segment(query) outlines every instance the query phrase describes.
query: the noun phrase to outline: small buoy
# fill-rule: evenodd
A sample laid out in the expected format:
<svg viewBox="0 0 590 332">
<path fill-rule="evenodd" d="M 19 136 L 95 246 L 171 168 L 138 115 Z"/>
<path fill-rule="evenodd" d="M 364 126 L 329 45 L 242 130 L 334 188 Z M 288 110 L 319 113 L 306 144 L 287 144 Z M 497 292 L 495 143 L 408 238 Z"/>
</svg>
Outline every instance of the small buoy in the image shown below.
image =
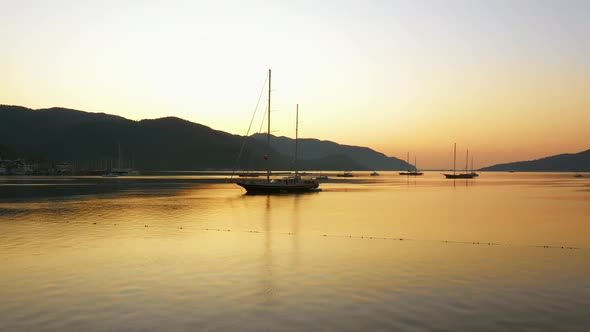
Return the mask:
<svg viewBox="0 0 590 332">
<path fill-rule="evenodd" d="M 96 225 L 98 223 L 95 222 L 92 224 Z"/>
</svg>

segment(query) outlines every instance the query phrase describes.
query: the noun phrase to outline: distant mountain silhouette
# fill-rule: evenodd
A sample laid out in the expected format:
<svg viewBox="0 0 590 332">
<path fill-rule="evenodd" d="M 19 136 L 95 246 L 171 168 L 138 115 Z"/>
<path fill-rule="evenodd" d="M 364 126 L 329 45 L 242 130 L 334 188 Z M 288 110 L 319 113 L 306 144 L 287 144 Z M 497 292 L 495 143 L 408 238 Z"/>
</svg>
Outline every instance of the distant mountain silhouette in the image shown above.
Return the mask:
<svg viewBox="0 0 590 332">
<path fill-rule="evenodd" d="M 398 170 L 407 169 L 412 166 L 401 160 L 393 157 L 388 157 L 383 154 L 366 147 L 343 145 L 334 142 L 315 139 L 304 138 L 298 140 L 298 161 L 302 169 L 318 169 L 317 164 L 320 160 L 331 161 L 340 159 L 340 163 L 335 166 L 351 163 L 356 166 L 348 169 L 369 170 Z M 271 147 L 276 150 L 281 151 L 291 151 L 294 158 L 295 140 L 284 136 L 278 137 L 273 136 L 271 140 Z M 252 137 L 262 142 L 266 140 L 266 134 L 256 134 Z"/>
<path fill-rule="evenodd" d="M 483 171 L 508 171 L 512 170 L 516 171 L 539 172 L 590 172 L 590 150 L 586 150 L 575 154 L 562 154 L 543 158 L 534 160 L 509 163 L 499 164 L 480 169 Z"/>
<path fill-rule="evenodd" d="M 68 161 L 83 167 L 97 167 L 108 164 L 114 166 L 129 167 L 133 166 L 141 170 L 186 170 L 233 169 L 237 163 L 239 169 L 265 169 L 269 162 L 273 169 L 289 170 L 293 168 L 294 140 L 283 137 L 273 137 L 268 162 L 263 157 L 266 153 L 266 143 L 256 135 L 249 137 L 234 135 L 175 117 L 136 121 L 102 113 L 92 113 L 62 108 L 54 108 L 34 110 L 18 106 L 0 105 L 0 157 L 4 152 L 7 158 L 12 158 L 16 155 L 30 159 Z M 407 169 L 407 164 L 399 159 L 386 156 L 369 148 L 340 145 L 336 143 L 311 139 L 301 139 L 299 169 L 338 170 Z M 236 160 L 243 142 L 246 141 L 240 161 Z M 117 165 L 120 158 L 123 165 Z M 119 158 L 119 146 L 122 153 Z"/>
<path fill-rule="evenodd" d="M 8 146 L 1 144 L 0 145 L 0 159 L 14 159 L 18 158 L 18 155 L 16 151 L 12 148 Z"/>
</svg>

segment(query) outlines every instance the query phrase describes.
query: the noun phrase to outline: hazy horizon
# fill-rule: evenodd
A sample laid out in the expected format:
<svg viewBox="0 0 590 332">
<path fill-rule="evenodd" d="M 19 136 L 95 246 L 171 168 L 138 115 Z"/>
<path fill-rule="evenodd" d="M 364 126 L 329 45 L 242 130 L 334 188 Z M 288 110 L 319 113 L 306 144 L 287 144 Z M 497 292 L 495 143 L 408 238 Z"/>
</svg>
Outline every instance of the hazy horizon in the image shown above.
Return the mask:
<svg viewBox="0 0 590 332">
<path fill-rule="evenodd" d="M 585 90 L 590 86 L 590 3 L 583 1 L 520 1 L 401 2 L 379 1 L 298 2 L 180 1 L 96 1 L 82 2 L 60 0 L 23 3 L 10 2 L 3 5 L 1 37 L 9 47 L 0 56 L 0 103 L 35 108 L 61 107 L 112 114 L 135 120 L 174 116 L 234 134 L 244 135 L 269 68 L 273 69 L 273 135 L 294 137 L 295 103 L 300 103 L 300 136 L 332 141 L 342 144 L 364 146 L 404 160 L 407 152 L 417 156 L 420 169 L 447 169 L 452 166 L 453 142 L 457 142 L 459 162 L 467 149 L 475 156 L 475 168 L 501 163 L 534 159 L 564 153 L 574 153 L 589 149 L 590 97 Z M 261 117 L 252 125 L 257 131 Z"/>
</svg>

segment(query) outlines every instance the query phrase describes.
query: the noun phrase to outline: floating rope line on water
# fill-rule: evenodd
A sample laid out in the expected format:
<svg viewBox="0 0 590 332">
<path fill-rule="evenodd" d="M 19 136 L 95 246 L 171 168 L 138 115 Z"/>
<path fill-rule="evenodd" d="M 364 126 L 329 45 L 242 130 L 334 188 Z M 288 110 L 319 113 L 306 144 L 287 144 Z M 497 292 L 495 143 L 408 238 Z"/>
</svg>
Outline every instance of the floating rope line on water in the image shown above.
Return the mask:
<svg viewBox="0 0 590 332">
<path fill-rule="evenodd" d="M 361 235 L 343 235 L 319 234 L 320 237 L 344 238 L 368 240 L 386 240 L 403 241 L 426 242 L 432 242 L 454 244 L 466 244 L 470 245 L 495 246 L 528 247 L 550 249 L 560 249 L 579 250 L 582 248 L 570 246 L 540 245 L 528 245 L 508 244 L 504 244 L 496 242 L 472 241 L 441 240 L 425 240 L 396 237 L 365 236 Z M 229 229 L 209 228 L 205 228 L 200 230 L 208 231 L 229 232 L 233 230 Z M 246 233 L 270 233 L 264 231 L 254 230 L 245 230 Z M 287 235 L 295 235 L 295 233 L 289 232 L 286 233 L 282 232 L 275 232 L 276 234 Z"/>
<path fill-rule="evenodd" d="M 525 245 L 502 243 L 496 242 L 474 241 L 442 240 L 414 239 L 410 238 L 394 237 L 373 236 L 355 235 L 317 234 L 320 237 L 324 237 L 348 239 L 373 240 L 398 241 L 426 242 L 450 244 L 460 244 L 469 245 L 490 246 L 519 247 L 539 248 L 546 249 L 583 250 L 583 248 L 571 246 L 547 245 Z M 258 233 L 256 234 L 271 233 L 292 236 L 297 234 L 290 232 L 273 232 L 257 230 L 235 230 L 224 228 L 197 228 L 197 230 L 205 231 L 245 233 Z M 183 230 L 188 229 L 180 225 L 177 229 Z M 150 225 L 144 225 L 146 230 Z M 92 225 L 97 225 L 97 223 L 93 221 Z M 111 224 L 115 226 L 119 224 Z"/>
</svg>

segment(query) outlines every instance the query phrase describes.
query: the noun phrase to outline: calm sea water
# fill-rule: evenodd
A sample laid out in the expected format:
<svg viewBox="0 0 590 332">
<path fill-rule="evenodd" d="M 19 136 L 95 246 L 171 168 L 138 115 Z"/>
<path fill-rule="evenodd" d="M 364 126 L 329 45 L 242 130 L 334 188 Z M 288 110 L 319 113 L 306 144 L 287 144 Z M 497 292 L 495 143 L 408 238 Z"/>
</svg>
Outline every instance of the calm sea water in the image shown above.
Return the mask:
<svg viewBox="0 0 590 332">
<path fill-rule="evenodd" d="M 586 331 L 590 330 L 590 176 L 575 178 L 570 174 L 540 173 L 485 173 L 475 180 L 448 180 L 434 172 L 414 179 L 387 172 L 376 178 L 361 173 L 357 178 L 331 180 L 321 185 L 322 192 L 296 195 L 244 195 L 243 189 L 214 176 L 111 178 L 0 178 L 0 330 L 5 331 L 378 331 L 407 330 L 464 331 Z"/>
</svg>

